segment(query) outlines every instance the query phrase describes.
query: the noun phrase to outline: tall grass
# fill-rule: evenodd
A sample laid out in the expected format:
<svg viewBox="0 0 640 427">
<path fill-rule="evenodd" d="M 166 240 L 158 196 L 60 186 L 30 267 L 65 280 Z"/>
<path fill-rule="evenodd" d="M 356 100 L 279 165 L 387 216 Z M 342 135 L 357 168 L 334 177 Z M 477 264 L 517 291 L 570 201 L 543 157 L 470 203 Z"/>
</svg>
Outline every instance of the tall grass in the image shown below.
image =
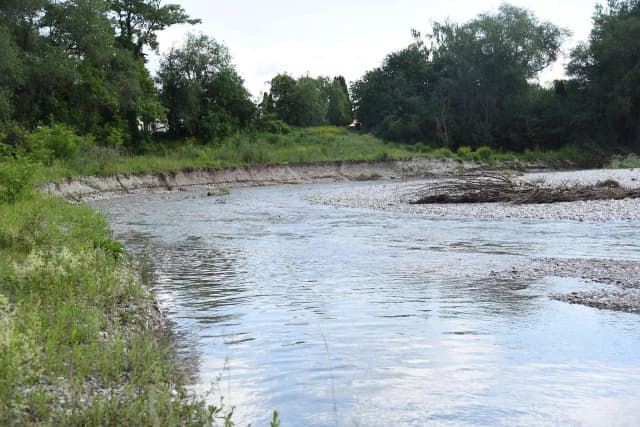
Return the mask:
<svg viewBox="0 0 640 427">
<path fill-rule="evenodd" d="M 165 141 L 148 145 L 145 154 L 128 155 L 111 148 L 101 147 L 90 141 L 79 144 L 75 157 L 55 160 L 51 166 L 40 171 L 37 181 L 50 181 L 69 176 L 82 175 L 105 175 L 119 173 L 150 173 L 209 167 L 220 167 L 259 164 L 294 163 L 363 160 L 381 160 L 423 157 L 430 158 L 448 158 L 459 161 L 466 160 L 489 164 L 501 161 L 525 161 L 546 159 L 550 153 L 531 151 L 524 154 L 502 153 L 485 146 L 474 150 L 469 147 L 462 147 L 455 152 L 447 148 L 434 149 L 422 143 L 411 145 L 387 142 L 370 135 L 337 127 L 295 128 L 286 134 L 251 132 L 239 134 L 213 144 L 201 144 L 192 139 L 181 141 Z"/>
<path fill-rule="evenodd" d="M 0 203 L 0 425 L 141 425 L 148 426 L 205 425 L 231 425 L 230 419 L 222 408 L 208 405 L 186 392 L 173 355 L 158 333 L 158 319 L 151 308 L 151 296 L 132 269 L 121 245 L 112 240 L 104 218 L 86 206 L 73 206 L 59 199 L 28 190 L 21 190 L 15 198 Z"/>
</svg>

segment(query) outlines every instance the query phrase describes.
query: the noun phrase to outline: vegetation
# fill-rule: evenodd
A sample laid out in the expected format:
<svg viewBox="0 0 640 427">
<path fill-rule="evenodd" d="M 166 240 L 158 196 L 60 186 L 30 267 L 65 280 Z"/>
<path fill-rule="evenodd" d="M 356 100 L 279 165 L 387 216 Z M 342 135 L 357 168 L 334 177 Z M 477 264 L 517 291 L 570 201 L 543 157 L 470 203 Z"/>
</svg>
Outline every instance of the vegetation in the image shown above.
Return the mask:
<svg viewBox="0 0 640 427">
<path fill-rule="evenodd" d="M 414 30 L 414 43 L 388 55 L 380 67 L 368 72 L 349 89 L 344 78 L 276 75 L 259 105 L 255 105 L 233 65 L 228 49 L 208 35 L 193 34 L 163 57 L 156 77 L 146 69 L 146 52 L 158 49 L 157 33 L 173 25 L 198 23 L 181 6 L 156 0 L 3 0 L 0 4 L 0 262 L 0 424 L 161 425 L 231 423 L 221 408 L 208 406 L 184 392 L 168 347 L 155 335 L 148 296 L 134 274 L 121 245 L 111 240 L 103 218 L 85 207 L 75 207 L 33 191 L 33 184 L 75 175 L 165 171 L 189 168 L 267 163 L 389 159 L 413 157 L 451 158 L 485 163 L 568 160 L 581 167 L 601 166 L 614 154 L 610 167 L 639 167 L 640 136 L 640 0 L 611 0 L 596 9 L 590 39 L 572 52 L 567 79 L 544 88 L 535 82 L 540 72 L 555 61 L 568 32 L 510 4 L 465 23 L 435 23 L 425 36 Z M 363 131 L 349 131 L 344 127 L 355 117 L 363 122 Z"/>
<path fill-rule="evenodd" d="M 289 125 L 298 126 L 315 126 L 331 124 L 337 126 L 343 126 L 349 124 L 352 119 L 352 108 L 346 83 L 343 77 L 339 76 L 331 80 L 326 77 L 313 78 L 308 76 L 304 76 L 296 79 L 286 74 L 279 74 L 270 81 L 270 92 L 264 94 L 261 108 L 263 115 L 263 120 L 269 120 L 278 119 Z"/>
<path fill-rule="evenodd" d="M 145 52 L 158 48 L 157 33 L 171 25 L 197 23 L 179 6 L 156 0 L 8 0 L 0 5 L 0 140 L 50 165 L 71 161 L 77 152 L 100 156 L 113 150 L 126 156 L 143 154 L 146 158 L 122 162 L 140 170 L 139 163 L 155 163 L 151 170 L 163 164 L 157 157 L 182 159 L 187 151 L 198 160 L 166 162 L 168 168 L 260 162 L 337 159 L 345 157 L 326 152 L 308 154 L 305 138 L 298 138 L 301 148 L 287 143 L 305 131 L 291 131 L 291 127 L 346 126 L 354 117 L 362 121 L 365 130 L 385 140 L 406 144 L 405 152 L 421 152 L 420 143 L 433 147 L 440 155 L 467 156 L 467 146 L 483 161 L 491 160 L 490 148 L 496 152 L 533 153 L 549 150 L 580 155 L 573 161 L 580 166 L 601 166 L 612 153 L 625 155 L 640 150 L 640 101 L 637 54 L 640 26 L 640 2 L 636 0 L 612 0 L 596 9 L 590 39 L 572 52 L 567 72 L 572 77 L 545 88 L 536 83 L 539 73 L 555 61 L 569 32 L 550 23 L 541 21 L 528 10 L 505 4 L 496 12 L 483 14 L 465 23 L 435 22 L 425 36 L 414 30 L 414 43 L 387 56 L 380 68 L 369 71 L 349 89 L 343 77 L 275 75 L 259 106 L 254 104 L 232 62 L 228 49 L 210 36 L 194 33 L 163 56 L 157 76 L 153 79 L 145 67 Z M 290 157 L 279 153 L 279 145 L 263 141 L 283 139 L 291 150 Z M 92 165 L 87 171 L 126 170 L 126 166 Z M 368 147 L 353 158 L 380 156 L 375 147 Z M 80 138 L 70 142 L 69 131 Z"/>
<path fill-rule="evenodd" d="M 256 108 L 250 99 L 248 91 L 244 88 L 242 80 L 231 65 L 231 58 L 226 47 L 204 35 L 189 35 L 184 46 L 180 48 L 172 48 L 162 60 L 157 80 L 161 84 L 160 99 L 167 108 L 167 118 L 170 135 L 180 137 L 188 136 L 197 137 L 203 141 L 219 140 L 248 127 L 254 117 Z"/>
<path fill-rule="evenodd" d="M 207 405 L 191 396 L 182 388 L 172 355 L 158 337 L 158 320 L 151 309 L 150 296 L 134 273 L 121 245 L 111 240 L 105 220 L 88 207 L 74 206 L 60 200 L 30 190 L 28 169 L 34 166 L 23 162 L 3 163 L 3 185 L 0 222 L 0 378 L 0 425 L 48 424 L 65 425 L 200 425 L 226 421 L 220 408 Z"/>
<path fill-rule="evenodd" d="M 106 175 L 118 173 L 152 173 L 211 167 L 222 167 L 258 164 L 301 163 L 360 160 L 384 160 L 414 158 L 447 158 L 459 161 L 473 161 L 490 165 L 501 162 L 520 169 L 527 162 L 539 162 L 563 165 L 570 164 L 578 154 L 570 147 L 563 150 L 549 151 L 534 150 L 521 153 L 510 153 L 483 146 L 476 149 L 462 147 L 455 152 L 445 148 L 436 148 L 420 143 L 414 145 L 386 142 L 374 136 L 338 127 L 325 126 L 309 128 L 292 128 L 285 134 L 275 134 L 264 132 L 238 133 L 215 144 L 201 144 L 196 139 L 167 140 L 146 146 L 144 154 L 132 156 L 115 148 L 96 145 L 91 138 L 77 136 L 65 128 L 55 131 L 48 127 L 43 127 L 37 131 L 37 135 L 57 133 L 67 136 L 68 140 L 53 139 L 64 148 L 70 145 L 76 148 L 71 151 L 64 151 L 65 156 L 56 156 L 54 151 L 40 147 L 50 147 L 53 143 L 39 137 L 27 136 L 29 141 L 39 141 L 32 147 L 29 142 L 20 149 L 12 151 L 30 161 L 48 166 L 35 168 L 35 181 L 40 183 L 58 181 L 63 178 L 81 175 Z"/>
<path fill-rule="evenodd" d="M 386 139 L 410 142 L 423 141 L 454 150 L 464 146 L 478 147 L 485 146 L 512 151 L 522 151 L 528 148 L 561 149 L 566 146 L 575 146 L 584 154 L 578 164 L 601 165 L 608 154 L 615 152 L 626 153 L 640 149 L 640 98 L 638 76 L 639 59 L 636 54 L 640 41 L 640 2 L 610 0 L 607 6 L 598 6 L 594 16 L 594 25 L 589 42 L 573 50 L 568 71 L 573 79 L 555 82 L 552 88 L 542 87 L 534 82 L 539 72 L 554 62 L 568 32 L 548 22 L 541 22 L 529 11 L 504 4 L 496 14 L 484 14 L 464 24 L 447 22 L 433 24 L 431 32 L 424 37 L 414 30 L 415 42 L 407 48 L 390 54 L 381 67 L 366 73 L 352 88 L 356 114 L 368 130 Z"/>
</svg>

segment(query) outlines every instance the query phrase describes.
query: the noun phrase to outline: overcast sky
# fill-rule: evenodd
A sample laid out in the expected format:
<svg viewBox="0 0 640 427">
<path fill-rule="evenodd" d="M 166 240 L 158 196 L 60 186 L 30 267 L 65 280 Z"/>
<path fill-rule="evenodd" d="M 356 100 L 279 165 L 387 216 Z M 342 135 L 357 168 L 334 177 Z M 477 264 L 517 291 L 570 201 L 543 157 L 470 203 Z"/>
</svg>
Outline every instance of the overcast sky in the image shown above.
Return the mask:
<svg viewBox="0 0 640 427">
<path fill-rule="evenodd" d="M 269 87 L 265 84 L 275 75 L 285 71 L 296 77 L 302 74 L 335 76 L 343 74 L 348 82 L 357 80 L 367 71 L 378 66 L 387 54 L 411 44 L 411 28 L 427 32 L 432 21 L 442 21 L 448 18 L 455 22 L 466 22 L 480 13 L 496 10 L 503 1 L 497 0 L 369 0 L 308 2 L 288 0 L 251 1 L 247 0 L 224 1 L 188 0 L 168 0 L 164 3 L 180 3 L 190 15 L 202 19 L 202 24 L 195 26 L 174 26 L 160 34 L 161 51 L 166 51 L 173 45 L 179 45 L 187 32 L 203 32 L 228 46 L 238 70 L 245 80 L 247 88 L 257 97 Z M 591 26 L 591 19 L 597 0 L 513 0 L 508 3 L 532 10 L 539 18 L 571 30 L 574 36 L 563 46 L 566 52 L 579 41 L 587 39 Z M 562 76 L 563 65 L 561 62 L 542 76 L 543 82 Z M 149 65 L 155 73 L 158 58 L 152 55 Z"/>
</svg>

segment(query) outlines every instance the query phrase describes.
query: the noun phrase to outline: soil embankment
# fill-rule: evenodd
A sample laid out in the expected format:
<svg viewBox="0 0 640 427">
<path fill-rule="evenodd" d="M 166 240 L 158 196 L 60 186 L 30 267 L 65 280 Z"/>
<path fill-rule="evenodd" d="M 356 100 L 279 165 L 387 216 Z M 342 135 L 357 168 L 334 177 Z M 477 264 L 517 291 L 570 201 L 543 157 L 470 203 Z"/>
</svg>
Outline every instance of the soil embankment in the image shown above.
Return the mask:
<svg viewBox="0 0 640 427">
<path fill-rule="evenodd" d="M 464 171 L 472 171 L 488 168 L 473 162 L 460 162 L 449 159 L 420 159 L 376 161 L 351 161 L 291 164 L 256 165 L 220 168 L 210 168 L 162 173 L 133 173 L 104 176 L 89 176 L 66 179 L 58 183 L 50 183 L 43 186 L 50 193 L 78 201 L 85 201 L 131 193 L 148 191 L 184 189 L 194 187 L 210 187 L 214 188 L 326 182 L 357 180 L 422 178 L 447 175 Z"/>
</svg>

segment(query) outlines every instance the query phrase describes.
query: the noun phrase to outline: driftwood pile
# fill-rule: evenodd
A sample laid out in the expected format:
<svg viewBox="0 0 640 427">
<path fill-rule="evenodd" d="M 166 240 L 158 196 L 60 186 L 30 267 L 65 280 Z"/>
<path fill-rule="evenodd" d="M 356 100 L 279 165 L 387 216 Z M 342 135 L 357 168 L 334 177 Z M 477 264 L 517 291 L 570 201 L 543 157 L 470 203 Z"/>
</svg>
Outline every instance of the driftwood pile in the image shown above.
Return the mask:
<svg viewBox="0 0 640 427">
<path fill-rule="evenodd" d="M 599 200 L 616 200 L 628 198 L 640 198 L 640 189 L 631 189 L 621 186 L 617 181 L 611 180 L 599 182 L 594 185 L 571 184 L 553 185 L 516 180 L 502 174 L 472 174 L 459 176 L 454 179 L 436 182 L 431 185 L 426 185 L 410 195 L 412 204 L 481 203 L 494 203 L 499 202 L 517 204 L 532 204 Z"/>
</svg>

